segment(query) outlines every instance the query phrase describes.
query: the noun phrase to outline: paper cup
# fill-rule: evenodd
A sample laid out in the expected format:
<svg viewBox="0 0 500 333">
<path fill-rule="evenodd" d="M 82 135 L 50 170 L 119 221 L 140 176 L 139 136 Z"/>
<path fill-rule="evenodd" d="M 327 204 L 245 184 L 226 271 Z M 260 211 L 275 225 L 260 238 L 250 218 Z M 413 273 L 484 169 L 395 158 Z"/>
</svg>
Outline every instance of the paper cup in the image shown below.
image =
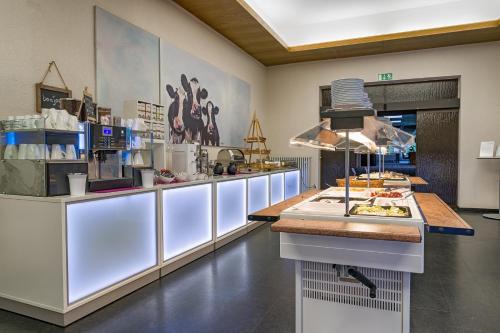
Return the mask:
<svg viewBox="0 0 500 333">
<path fill-rule="evenodd" d="M 145 188 L 150 188 L 154 186 L 154 170 L 150 169 L 143 169 L 145 170 L 141 170 L 142 186 Z"/>
<path fill-rule="evenodd" d="M 81 196 L 85 195 L 86 189 L 86 184 L 87 174 L 77 173 L 72 173 L 67 175 L 69 179 L 70 191 L 70 195 L 73 196 Z"/>
</svg>

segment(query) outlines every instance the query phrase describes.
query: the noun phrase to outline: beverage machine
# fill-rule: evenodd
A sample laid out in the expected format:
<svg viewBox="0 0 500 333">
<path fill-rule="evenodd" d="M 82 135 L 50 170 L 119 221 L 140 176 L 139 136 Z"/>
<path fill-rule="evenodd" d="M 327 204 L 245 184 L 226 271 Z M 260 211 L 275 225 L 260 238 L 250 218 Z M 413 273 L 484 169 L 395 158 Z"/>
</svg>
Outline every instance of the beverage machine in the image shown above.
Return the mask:
<svg viewBox="0 0 500 333">
<path fill-rule="evenodd" d="M 130 150 L 130 130 L 125 127 L 103 125 L 101 124 L 89 124 L 88 135 L 88 187 L 89 191 L 97 191 L 118 188 L 133 187 L 133 178 L 124 176 L 123 168 L 124 164 L 123 154 Z"/>
</svg>

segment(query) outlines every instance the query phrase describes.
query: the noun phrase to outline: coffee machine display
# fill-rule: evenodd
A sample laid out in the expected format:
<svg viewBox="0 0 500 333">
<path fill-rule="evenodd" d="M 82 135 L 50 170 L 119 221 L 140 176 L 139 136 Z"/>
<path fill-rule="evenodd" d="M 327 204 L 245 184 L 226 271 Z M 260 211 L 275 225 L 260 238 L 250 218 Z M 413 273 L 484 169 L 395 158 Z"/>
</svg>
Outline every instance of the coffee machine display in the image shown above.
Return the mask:
<svg viewBox="0 0 500 333">
<path fill-rule="evenodd" d="M 94 191 L 118 188 L 129 187 L 133 186 L 133 179 L 123 175 L 123 159 L 122 154 L 130 149 L 130 134 L 126 127 L 111 126 L 96 124 L 88 124 L 89 128 L 88 133 L 88 137 L 89 141 L 88 145 L 89 149 L 88 154 L 88 173 L 89 191 Z"/>
</svg>

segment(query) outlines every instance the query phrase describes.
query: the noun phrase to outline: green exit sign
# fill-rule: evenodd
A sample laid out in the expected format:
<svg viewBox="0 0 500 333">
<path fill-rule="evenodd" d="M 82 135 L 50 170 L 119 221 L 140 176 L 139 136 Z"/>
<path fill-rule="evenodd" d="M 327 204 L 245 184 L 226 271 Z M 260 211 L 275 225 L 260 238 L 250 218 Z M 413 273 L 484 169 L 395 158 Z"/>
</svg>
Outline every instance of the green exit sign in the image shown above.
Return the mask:
<svg viewBox="0 0 500 333">
<path fill-rule="evenodd" d="M 393 74 L 391 73 L 381 73 L 383 74 L 378 74 L 378 80 L 381 81 L 385 81 L 392 80 L 393 78 Z"/>
</svg>

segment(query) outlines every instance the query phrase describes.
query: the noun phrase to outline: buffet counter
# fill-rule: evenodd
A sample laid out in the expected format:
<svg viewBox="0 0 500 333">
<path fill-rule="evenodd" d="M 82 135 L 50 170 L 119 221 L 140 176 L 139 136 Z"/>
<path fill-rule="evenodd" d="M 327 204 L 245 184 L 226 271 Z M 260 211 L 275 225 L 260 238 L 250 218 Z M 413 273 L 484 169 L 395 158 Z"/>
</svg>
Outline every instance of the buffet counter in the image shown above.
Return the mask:
<svg viewBox="0 0 500 333">
<path fill-rule="evenodd" d="M 300 194 L 300 172 L 296 170 L 280 170 L 272 172 L 213 177 L 207 180 L 180 183 L 105 193 L 88 193 L 84 196 L 36 197 L 0 195 L 0 308 L 19 313 L 59 325 L 64 326 L 190 262 L 243 235 L 262 224 L 262 222 L 248 222 L 247 215 Z"/>
<path fill-rule="evenodd" d="M 392 190 L 352 188 L 349 194 L 352 199 L 349 217 L 344 215 L 343 202 L 345 188 L 330 188 L 324 191 L 311 191 L 249 215 L 249 219 L 275 221 L 270 230 L 280 233 L 280 257 L 295 260 L 295 294 L 296 332 L 325 332 L 340 331 L 350 333 L 364 332 L 397 333 L 408 333 L 410 329 L 410 297 L 411 273 L 424 273 L 424 231 L 472 236 L 475 231 L 434 193 L 414 193 L 404 189 Z M 361 205 L 368 209 L 356 209 Z"/>
</svg>

